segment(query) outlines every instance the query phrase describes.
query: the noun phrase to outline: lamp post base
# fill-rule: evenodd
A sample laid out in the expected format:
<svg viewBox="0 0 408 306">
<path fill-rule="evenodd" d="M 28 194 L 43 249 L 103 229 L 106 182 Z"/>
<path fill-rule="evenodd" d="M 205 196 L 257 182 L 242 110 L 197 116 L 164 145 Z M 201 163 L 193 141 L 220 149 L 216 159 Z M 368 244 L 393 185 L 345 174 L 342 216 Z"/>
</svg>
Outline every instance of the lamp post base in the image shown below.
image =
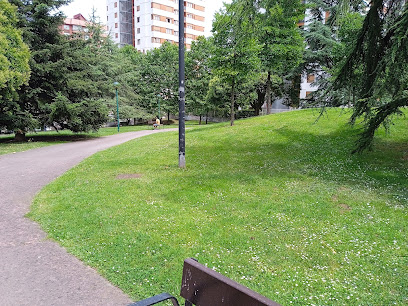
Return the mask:
<svg viewBox="0 0 408 306">
<path fill-rule="evenodd" d="M 179 154 L 179 168 L 186 168 L 186 162 L 185 155 L 183 154 Z"/>
</svg>

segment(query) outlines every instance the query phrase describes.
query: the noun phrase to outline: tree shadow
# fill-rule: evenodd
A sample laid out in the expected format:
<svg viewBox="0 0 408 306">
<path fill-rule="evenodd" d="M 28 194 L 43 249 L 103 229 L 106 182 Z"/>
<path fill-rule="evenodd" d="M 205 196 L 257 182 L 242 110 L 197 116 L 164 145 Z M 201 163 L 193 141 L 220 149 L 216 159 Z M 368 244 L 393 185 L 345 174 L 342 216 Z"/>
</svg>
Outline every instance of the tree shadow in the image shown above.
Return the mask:
<svg viewBox="0 0 408 306">
<path fill-rule="evenodd" d="M 1 137 L 0 139 L 0 143 L 14 143 L 35 142 L 69 142 L 84 141 L 93 139 L 98 136 L 76 134 L 72 135 L 58 135 L 52 134 L 54 135 L 30 135 L 26 137 L 26 141 L 20 142 L 22 141 L 16 141 L 14 138 L 10 137 Z"/>
<path fill-rule="evenodd" d="M 273 129 L 269 139 L 253 137 L 246 137 L 244 129 L 237 129 L 242 133 L 242 137 L 228 137 L 228 133 L 222 138 L 214 140 L 211 144 L 204 144 L 197 143 L 189 150 L 189 154 L 198 160 L 201 167 L 209 169 L 217 169 L 217 172 L 212 174 L 208 173 L 212 180 L 217 178 L 228 177 L 232 185 L 236 182 L 263 180 L 267 181 L 282 180 L 310 179 L 352 189 L 358 188 L 383 195 L 389 195 L 391 202 L 408 206 L 408 186 L 408 164 L 406 156 L 408 151 L 408 139 L 396 141 L 379 139 L 373 151 L 368 151 L 361 154 L 351 154 L 356 139 L 357 131 L 350 126 L 343 127 L 329 133 L 322 132 L 317 134 L 304 131 L 294 130 L 289 127 L 284 127 Z M 219 159 L 209 155 L 214 152 L 220 152 Z M 244 166 L 246 171 L 241 171 Z M 244 172 L 246 177 L 241 177 Z"/>
</svg>

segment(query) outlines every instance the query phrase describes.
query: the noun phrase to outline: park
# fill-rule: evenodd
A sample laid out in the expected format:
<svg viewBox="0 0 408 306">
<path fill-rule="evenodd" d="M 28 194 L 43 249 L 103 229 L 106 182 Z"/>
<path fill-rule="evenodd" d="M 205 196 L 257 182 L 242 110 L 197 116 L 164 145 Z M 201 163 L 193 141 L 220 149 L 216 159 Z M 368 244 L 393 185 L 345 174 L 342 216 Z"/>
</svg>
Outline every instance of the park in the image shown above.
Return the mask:
<svg viewBox="0 0 408 306">
<path fill-rule="evenodd" d="M 0 135 L 1 212 L 0 271 L 0 293 L 7 306 L 30 301 L 35 305 L 72 304 L 124 305 L 166 292 L 179 300 L 184 261 L 193 266 L 201 265 L 281 305 L 405 305 L 408 301 L 408 243 L 407 223 L 408 188 L 407 77 L 408 3 L 372 0 L 371 9 L 351 6 L 333 21 L 330 43 L 322 47 L 321 33 L 300 32 L 298 23 L 305 9 L 298 1 L 290 1 L 283 7 L 271 0 L 257 2 L 234 0 L 216 14 L 212 38 L 199 38 L 185 54 L 186 96 L 179 97 L 177 46 L 167 43 L 145 54 L 128 47 L 118 48 L 98 33 L 98 25 L 90 24 L 95 39 L 62 39 L 53 26 L 60 21 L 47 10 L 35 17 L 49 22 L 47 50 L 18 27 L 23 10 L 16 1 L 0 1 L 4 16 L 13 21 L 6 26 L 0 21 L 0 29 L 19 45 L 18 62 L 4 78 L 16 73 L 0 89 L 1 103 L 0 128 L 12 134 Z M 317 64 L 323 69 L 318 90 L 305 99 L 299 99 L 297 76 Z M 271 114 L 270 108 L 277 97 L 293 111 Z M 186 120 L 178 108 L 180 100 L 185 101 L 186 113 L 199 120 Z M 180 165 L 180 130 L 184 137 L 185 163 Z M 375 30 L 368 24 L 376 18 L 390 18 Z M 378 8 L 393 4 L 388 15 Z M 224 118 L 219 122 L 205 122 L 210 117 Z M 157 117 L 161 119 L 159 128 L 152 127 Z M 374 42 L 384 48 L 367 48 Z M 304 51 L 304 39 L 311 46 Z"/>
</svg>

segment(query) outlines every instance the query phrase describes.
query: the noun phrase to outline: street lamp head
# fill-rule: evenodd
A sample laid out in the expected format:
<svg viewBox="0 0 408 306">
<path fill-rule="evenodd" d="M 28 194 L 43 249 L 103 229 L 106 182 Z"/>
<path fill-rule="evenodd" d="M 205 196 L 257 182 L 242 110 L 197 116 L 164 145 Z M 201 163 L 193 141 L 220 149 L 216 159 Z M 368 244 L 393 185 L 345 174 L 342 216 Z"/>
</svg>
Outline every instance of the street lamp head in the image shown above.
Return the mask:
<svg viewBox="0 0 408 306">
<path fill-rule="evenodd" d="M 119 85 L 121 85 L 117 82 L 115 82 L 112 84 L 116 87 L 114 88 L 118 88 Z"/>
</svg>

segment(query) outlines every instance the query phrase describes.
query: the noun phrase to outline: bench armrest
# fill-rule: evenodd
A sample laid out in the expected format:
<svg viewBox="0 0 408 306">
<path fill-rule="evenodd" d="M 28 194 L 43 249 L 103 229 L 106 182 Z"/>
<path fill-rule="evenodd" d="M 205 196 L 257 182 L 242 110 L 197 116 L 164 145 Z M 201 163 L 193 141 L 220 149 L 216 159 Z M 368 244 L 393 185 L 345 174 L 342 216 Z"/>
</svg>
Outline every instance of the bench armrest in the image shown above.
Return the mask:
<svg viewBox="0 0 408 306">
<path fill-rule="evenodd" d="M 173 296 L 167 293 L 163 293 L 158 295 L 133 303 L 127 306 L 147 306 L 156 304 L 162 302 L 166 300 L 171 300 L 174 306 L 179 306 L 179 304 L 176 298 Z"/>
</svg>

